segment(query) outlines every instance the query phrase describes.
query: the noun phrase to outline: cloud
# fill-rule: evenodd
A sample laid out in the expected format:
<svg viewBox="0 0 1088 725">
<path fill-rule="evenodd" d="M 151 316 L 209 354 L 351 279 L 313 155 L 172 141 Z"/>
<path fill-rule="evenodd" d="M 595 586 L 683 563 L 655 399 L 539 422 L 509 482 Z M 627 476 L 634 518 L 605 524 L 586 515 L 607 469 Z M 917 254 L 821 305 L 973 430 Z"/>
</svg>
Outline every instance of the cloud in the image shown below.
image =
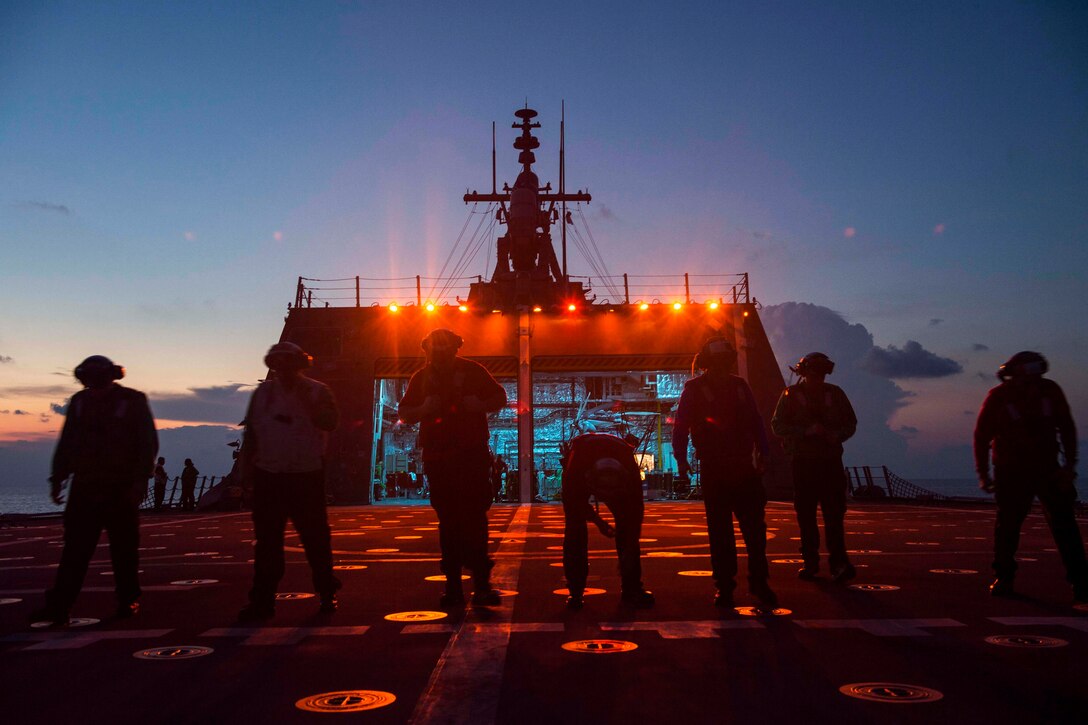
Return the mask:
<svg viewBox="0 0 1088 725">
<path fill-rule="evenodd" d="M 0 355 L 0 364 L 6 364 L 11 363 L 13 362 L 13 358 L 9 356 L 4 355 Z"/>
<path fill-rule="evenodd" d="M 891 345 L 885 348 L 872 348 L 866 355 L 862 362 L 863 368 L 874 374 L 893 379 L 934 378 L 944 377 L 960 373 L 964 370 L 961 364 L 949 358 L 944 358 L 924 349 L 920 343 L 911 340 L 901 349 Z"/>
<path fill-rule="evenodd" d="M 989 381 L 993 379 L 992 375 L 981 371 L 980 371 L 975 374 L 979 379 Z"/>
<path fill-rule="evenodd" d="M 972 346 L 972 350 L 976 352 L 988 351 L 991 349 L 987 345 L 979 343 L 974 343 Z"/>
<path fill-rule="evenodd" d="M 841 387 L 849 397 L 859 420 L 858 432 L 846 445 L 846 464 L 851 465 L 886 465 L 897 471 L 904 471 L 907 465 L 907 440 L 903 433 L 892 430 L 888 423 L 893 414 L 907 403 L 911 394 L 886 377 L 875 375 L 865 369 L 862 363 L 873 348 L 873 338 L 865 326 L 848 322 L 838 313 L 825 307 L 807 303 L 789 302 L 766 307 L 759 314 L 779 364 L 794 362 L 811 351 L 823 351 L 836 362 L 835 370 L 829 381 Z"/>
<path fill-rule="evenodd" d="M 615 221 L 617 218 L 612 209 L 603 204 L 599 204 L 596 209 L 598 217 L 603 220 L 611 221 Z"/>
<path fill-rule="evenodd" d="M 857 230 L 853 227 L 846 227 L 843 232 L 843 236 L 848 239 L 856 236 Z"/>
<path fill-rule="evenodd" d="M 200 388 L 191 388 L 185 393 L 148 393 L 152 408 L 157 419 L 184 421 L 237 424 L 244 416 L 252 386 L 234 383 L 225 385 Z"/>
<path fill-rule="evenodd" d="M 18 409 L 17 409 L 12 412 L 13 415 L 20 416 L 26 416 L 31 415 L 30 413 L 24 410 Z"/>
<path fill-rule="evenodd" d="M 928 323 L 928 326 L 933 327 L 939 325 L 944 322 L 943 318 L 931 318 Z"/>
<path fill-rule="evenodd" d="M 51 397 L 66 397 L 71 395 L 78 386 L 74 381 L 72 385 L 28 386 L 13 386 L 0 388 L 0 398 Z"/>
<path fill-rule="evenodd" d="M 907 436 L 911 436 L 916 435 L 921 431 L 916 427 L 908 425 L 902 425 L 896 430 L 901 434 Z"/>
<path fill-rule="evenodd" d="M 71 211 L 66 205 L 40 201 L 27 200 L 19 202 L 15 206 L 23 208 L 55 213 L 67 216 L 71 215 Z"/>
<path fill-rule="evenodd" d="M 944 233 L 946 226 L 944 223 L 939 223 L 934 226 L 933 231 L 933 235 L 940 235 Z"/>
<path fill-rule="evenodd" d="M 49 407 L 52 412 L 59 415 L 66 415 L 69 407 L 70 399 L 65 399 L 63 403 L 50 403 Z"/>
</svg>

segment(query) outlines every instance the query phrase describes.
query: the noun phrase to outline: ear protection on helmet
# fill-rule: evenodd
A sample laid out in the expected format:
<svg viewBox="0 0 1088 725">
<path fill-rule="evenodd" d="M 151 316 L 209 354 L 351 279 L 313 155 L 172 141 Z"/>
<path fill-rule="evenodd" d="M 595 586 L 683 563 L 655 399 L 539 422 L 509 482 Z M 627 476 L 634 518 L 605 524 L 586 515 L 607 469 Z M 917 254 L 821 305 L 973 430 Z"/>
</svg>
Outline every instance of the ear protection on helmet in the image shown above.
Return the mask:
<svg viewBox="0 0 1088 725">
<path fill-rule="evenodd" d="M 737 352 L 732 343 L 724 338 L 720 337 L 708 339 L 694 359 L 693 364 L 694 369 L 706 370 L 716 366 L 732 369 L 737 360 Z"/>
<path fill-rule="evenodd" d="M 1021 351 L 1012 356 L 1009 360 L 1000 366 L 997 372 L 997 377 L 1003 381 L 1016 377 L 1035 376 L 1040 376 L 1046 373 L 1049 368 L 1047 360 L 1041 354 L 1031 351 Z"/>
<path fill-rule="evenodd" d="M 421 342 L 421 346 L 424 351 L 430 352 L 432 348 L 459 349 L 463 346 L 463 338 L 448 329 L 439 328 L 430 332 Z"/>
<path fill-rule="evenodd" d="M 298 369 L 310 368 L 314 359 L 295 343 L 281 342 L 272 346 L 264 358 L 264 363 L 269 369 L 276 370 L 286 366 Z"/>
<path fill-rule="evenodd" d="M 827 355 L 821 352 L 814 352 L 806 355 L 799 360 L 796 366 L 788 366 L 791 371 L 802 377 L 811 374 L 818 374 L 829 375 L 834 371 L 835 364 Z"/>
<path fill-rule="evenodd" d="M 125 375 L 125 369 L 121 366 L 114 364 L 109 358 L 99 355 L 94 355 L 87 358 L 75 368 L 74 375 L 80 383 L 87 385 L 91 382 L 104 380 L 113 381 L 122 379 Z"/>
</svg>

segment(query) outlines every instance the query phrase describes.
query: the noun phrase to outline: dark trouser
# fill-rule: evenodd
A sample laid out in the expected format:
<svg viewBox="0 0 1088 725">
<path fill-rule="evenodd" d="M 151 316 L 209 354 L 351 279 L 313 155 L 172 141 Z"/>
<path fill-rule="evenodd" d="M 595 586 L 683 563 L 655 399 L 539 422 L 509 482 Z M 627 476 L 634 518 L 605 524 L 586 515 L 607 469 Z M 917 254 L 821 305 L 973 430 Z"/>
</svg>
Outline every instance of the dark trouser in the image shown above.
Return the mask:
<svg viewBox="0 0 1088 725">
<path fill-rule="evenodd" d="M 425 472 L 430 485 L 431 502 L 439 521 L 439 540 L 441 551 L 441 571 L 446 577 L 448 587 L 459 589 L 462 570 L 466 566 L 472 573 L 476 590 L 480 591 L 490 588 L 490 573 L 493 563 L 488 554 L 488 525 L 487 514 L 492 502 L 492 492 L 489 480 L 490 455 L 486 448 L 468 453 L 459 458 L 424 461 Z"/>
<path fill-rule="evenodd" d="M 1088 572 L 1083 541 L 1074 514 L 1075 491 L 1072 487 L 1062 490 L 1057 483 L 1057 471 L 1047 472 L 1018 469 L 996 468 L 994 477 L 997 512 L 995 532 L 993 570 L 999 578 L 1012 578 L 1018 568 L 1014 557 L 1018 547 L 1021 528 L 1037 495 L 1042 504 L 1044 514 L 1065 567 L 1067 580 L 1074 585 L 1088 586 Z"/>
<path fill-rule="evenodd" d="M 820 534 L 817 522 L 817 505 L 822 512 L 830 569 L 833 571 L 849 563 L 845 541 L 844 521 L 846 510 L 846 496 L 847 482 L 841 458 L 795 457 L 792 461 L 792 471 L 794 490 L 794 506 L 800 530 L 801 545 L 800 550 L 806 568 L 818 569 L 819 563 Z"/>
<path fill-rule="evenodd" d="M 54 587 L 45 593 L 48 607 L 63 611 L 70 610 L 82 587 L 89 563 L 95 552 L 102 530 L 107 530 L 117 601 L 123 605 L 136 601 L 141 594 L 138 578 L 139 539 L 138 503 L 133 496 L 119 495 L 103 498 L 95 488 L 117 488 L 95 482 L 74 481 L 69 501 L 64 514 L 64 545 Z"/>
<path fill-rule="evenodd" d="M 641 488 L 627 495 L 604 502 L 614 516 L 616 535 L 615 540 L 623 593 L 642 591 L 640 551 L 639 539 L 643 520 L 644 507 Z M 563 546 L 563 568 L 569 591 L 573 594 L 584 592 L 588 575 L 588 540 L 586 508 L 589 496 L 584 490 L 563 490 L 563 505 L 565 517 L 565 528 Z"/>
<path fill-rule="evenodd" d="M 327 518 L 323 471 L 296 473 L 273 473 L 256 469 L 255 474 L 252 518 L 256 542 L 254 558 L 254 580 L 249 596 L 251 602 L 260 606 L 271 606 L 285 569 L 284 552 L 284 537 L 287 520 L 291 520 L 297 531 L 311 569 L 314 591 L 324 598 L 331 596 L 342 586 L 333 574 L 330 530 Z"/>
<path fill-rule="evenodd" d="M 180 507 L 185 510 L 195 510 L 195 481 L 191 483 L 183 483 L 180 503 Z"/>
<path fill-rule="evenodd" d="M 701 482 L 707 519 L 713 577 L 718 589 L 733 590 L 738 569 L 736 545 L 733 527 L 734 514 L 740 527 L 748 555 L 748 581 L 750 586 L 763 584 L 770 577 L 766 555 L 766 529 L 764 513 L 767 500 L 760 474 L 738 473 L 728 464 L 705 460 L 701 464 Z"/>
<path fill-rule="evenodd" d="M 157 481 L 154 484 L 154 509 L 161 509 L 165 498 L 166 486 L 166 482 L 165 480 L 161 482 Z"/>
</svg>

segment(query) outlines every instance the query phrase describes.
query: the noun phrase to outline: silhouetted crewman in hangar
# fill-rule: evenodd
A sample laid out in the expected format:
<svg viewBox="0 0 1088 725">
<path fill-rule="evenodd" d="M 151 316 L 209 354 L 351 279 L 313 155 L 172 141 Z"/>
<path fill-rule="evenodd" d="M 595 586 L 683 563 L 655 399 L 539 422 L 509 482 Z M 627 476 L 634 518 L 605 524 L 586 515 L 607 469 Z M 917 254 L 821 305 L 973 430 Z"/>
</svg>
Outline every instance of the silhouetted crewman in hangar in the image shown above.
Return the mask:
<svg viewBox="0 0 1088 725">
<path fill-rule="evenodd" d="M 117 602 L 116 616 L 124 619 L 138 613 L 141 590 L 138 580 L 139 544 L 138 508 L 147 491 L 147 481 L 153 474 L 158 444 L 154 421 L 145 394 L 117 384 L 126 371 L 104 356 L 94 355 L 84 360 L 73 372 L 78 381 L 86 387 L 71 399 L 52 464 L 51 495 L 55 503 L 62 504 L 64 483 L 71 477 L 71 485 L 64 515 L 64 545 L 54 587 L 46 592 L 46 606 L 31 615 L 32 621 L 48 621 L 58 625 L 67 625 L 70 610 L 81 589 L 90 562 L 103 529 L 108 531 Z"/>
<path fill-rule="evenodd" d="M 1021 351 L 1000 366 L 997 375 L 1002 383 L 990 390 L 979 413 L 974 435 L 974 453 L 980 488 L 995 495 L 997 507 L 993 567 L 996 577 L 990 588 L 994 596 L 1013 595 L 1017 563 L 1015 559 L 1021 528 L 1035 498 L 1039 498 L 1072 587 L 1076 604 L 1088 603 L 1088 572 L 1083 541 L 1074 514 L 1077 442 L 1075 425 L 1063 391 L 1055 382 L 1043 377 L 1048 370 L 1048 362 L 1037 352 Z M 989 473 L 992 447 L 993 476 Z"/>
<path fill-rule="evenodd" d="M 800 376 L 800 382 L 787 388 L 781 395 L 772 419 L 772 431 L 783 439 L 786 452 L 790 456 L 794 489 L 794 506 L 800 530 L 801 552 L 804 563 L 798 574 L 801 579 L 814 580 L 818 572 L 820 539 L 816 513 L 818 505 L 822 512 L 831 578 L 839 583 L 856 577 L 856 570 L 849 561 L 845 540 L 844 522 L 847 504 L 846 497 L 848 483 L 842 459 L 844 442 L 854 435 L 858 420 L 847 397 L 839 387 L 826 383 L 825 378 L 834 370 L 834 363 L 825 353 L 815 352 L 806 355 L 791 370 Z"/>
<path fill-rule="evenodd" d="M 337 427 L 339 414 L 332 392 L 326 385 L 303 375 L 303 371 L 312 365 L 312 357 L 292 342 L 281 342 L 271 347 L 263 361 L 273 373 L 253 392 L 245 418 L 245 433 L 240 453 L 242 476 L 253 483 L 254 576 L 248 604 L 238 613 L 241 621 L 263 620 L 273 616 L 276 591 L 285 569 L 284 536 L 288 518 L 293 522 L 310 565 L 314 590 L 320 596 L 320 612 L 333 613 L 338 605 L 336 594 L 342 585 L 333 573 L 330 526 L 327 519 L 324 464 L 328 433 Z"/>
<path fill-rule="evenodd" d="M 641 476 L 632 445 L 618 436 L 600 433 L 587 433 L 575 437 L 569 444 L 563 463 L 562 498 L 565 517 L 565 530 L 563 546 L 563 564 L 569 592 L 567 606 L 572 609 L 581 609 L 588 573 L 588 547 L 587 522 L 593 522 L 607 536 L 615 536 L 621 579 L 621 601 L 628 606 L 643 608 L 652 606 L 655 600 L 652 593 L 644 589 L 642 581 L 639 542 L 644 510 Z M 589 501 L 591 495 L 608 507 L 615 520 L 615 530 L 604 521 Z"/>
<path fill-rule="evenodd" d="M 428 363 L 411 377 L 398 411 L 400 420 L 407 424 L 420 423 L 419 445 L 422 449 L 424 471 L 430 487 L 431 503 L 438 517 L 442 572 L 446 578 L 446 589 L 440 600 L 441 608 L 463 607 L 465 601 L 461 582 L 462 570 L 466 566 L 472 573 L 474 588 L 472 604 L 482 606 L 499 605 L 500 595 L 490 585 L 490 572 L 494 564 L 488 555 L 487 513 L 493 500 L 490 478 L 491 460 L 487 414 L 503 409 L 507 400 L 505 390 L 481 364 L 457 356 L 463 339 L 449 329 L 435 329 L 421 341 Z"/>
<path fill-rule="evenodd" d="M 767 436 L 750 387 L 744 379 L 733 374 L 737 361 L 737 351 L 727 339 L 716 337 L 707 341 L 694 359 L 693 368 L 706 371 L 686 383 L 677 408 L 673 437 L 673 448 L 681 477 L 690 471 L 687 455 L 689 432 L 700 464 L 701 484 L 707 518 L 713 576 L 717 589 L 714 604 L 719 607 L 732 607 L 738 567 L 732 519 L 736 516 L 747 550 L 749 590 L 765 608 L 777 606 L 777 596 L 768 584 L 769 570 L 766 555 L 765 491 L 762 481 L 764 458 L 769 452 Z"/>
</svg>

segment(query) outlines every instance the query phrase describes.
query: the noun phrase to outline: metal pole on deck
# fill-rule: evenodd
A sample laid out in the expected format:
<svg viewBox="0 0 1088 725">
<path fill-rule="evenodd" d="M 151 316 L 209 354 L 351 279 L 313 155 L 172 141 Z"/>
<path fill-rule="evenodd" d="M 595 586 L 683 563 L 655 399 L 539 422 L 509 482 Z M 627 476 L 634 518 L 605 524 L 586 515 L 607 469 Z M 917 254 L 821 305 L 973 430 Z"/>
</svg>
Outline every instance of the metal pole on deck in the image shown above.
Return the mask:
<svg viewBox="0 0 1088 725">
<path fill-rule="evenodd" d="M 422 307 L 421 284 L 421 279 L 420 275 L 416 275 L 417 300 L 417 305 Z"/>
<path fill-rule="evenodd" d="M 531 498 L 534 452 L 533 395 L 531 360 L 531 324 L 530 307 L 521 305 L 518 310 L 518 360 L 517 383 L 518 458 L 519 500 L 522 504 L 531 502 Z"/>
<path fill-rule="evenodd" d="M 629 294 L 628 273 L 623 273 L 625 304 L 630 304 Z"/>
<path fill-rule="evenodd" d="M 685 303 L 690 303 L 690 294 L 689 277 L 688 273 L 684 273 L 685 299 Z"/>
<path fill-rule="evenodd" d="M 356 275 L 355 280 L 355 286 L 356 308 L 360 307 L 360 277 Z"/>
</svg>

